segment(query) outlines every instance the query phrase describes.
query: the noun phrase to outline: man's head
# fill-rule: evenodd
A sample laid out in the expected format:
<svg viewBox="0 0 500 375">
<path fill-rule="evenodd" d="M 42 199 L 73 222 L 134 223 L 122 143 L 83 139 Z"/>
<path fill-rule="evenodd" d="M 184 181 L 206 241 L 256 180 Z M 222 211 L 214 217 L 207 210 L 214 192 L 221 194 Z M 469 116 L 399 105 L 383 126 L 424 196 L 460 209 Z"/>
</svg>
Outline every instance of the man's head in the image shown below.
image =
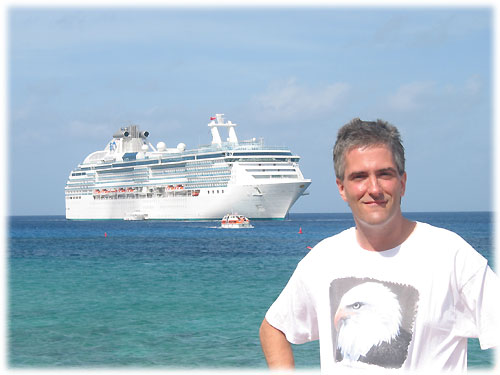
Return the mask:
<svg viewBox="0 0 500 375">
<path fill-rule="evenodd" d="M 370 146 L 386 146 L 391 152 L 398 170 L 399 175 L 402 176 L 405 171 L 405 164 L 404 147 L 402 146 L 400 134 L 396 127 L 382 120 L 372 121 L 363 121 L 358 118 L 355 118 L 339 130 L 333 152 L 334 166 L 336 176 L 341 182 L 344 178 L 345 166 L 345 157 L 348 151 L 354 148 Z"/>
<path fill-rule="evenodd" d="M 400 205 L 402 197 L 405 193 L 407 175 L 404 168 L 404 151 L 398 130 L 393 126 L 380 120 L 373 122 L 365 122 L 355 119 L 339 130 L 337 141 L 334 148 L 334 156 L 335 172 L 337 176 L 336 182 L 342 199 L 347 202 L 351 210 L 357 226 L 364 225 L 375 226 L 401 222 L 402 217 Z"/>
</svg>

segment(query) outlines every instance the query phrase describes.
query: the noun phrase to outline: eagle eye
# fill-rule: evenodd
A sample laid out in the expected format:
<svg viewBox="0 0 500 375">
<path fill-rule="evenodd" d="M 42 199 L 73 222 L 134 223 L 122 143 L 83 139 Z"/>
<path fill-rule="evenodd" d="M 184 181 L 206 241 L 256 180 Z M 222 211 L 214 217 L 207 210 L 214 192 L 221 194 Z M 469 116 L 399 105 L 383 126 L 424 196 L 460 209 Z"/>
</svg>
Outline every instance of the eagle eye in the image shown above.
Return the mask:
<svg viewBox="0 0 500 375">
<path fill-rule="evenodd" d="M 362 304 L 360 302 L 356 302 L 350 306 L 352 307 L 352 308 L 357 310 L 357 309 L 361 308 Z"/>
</svg>

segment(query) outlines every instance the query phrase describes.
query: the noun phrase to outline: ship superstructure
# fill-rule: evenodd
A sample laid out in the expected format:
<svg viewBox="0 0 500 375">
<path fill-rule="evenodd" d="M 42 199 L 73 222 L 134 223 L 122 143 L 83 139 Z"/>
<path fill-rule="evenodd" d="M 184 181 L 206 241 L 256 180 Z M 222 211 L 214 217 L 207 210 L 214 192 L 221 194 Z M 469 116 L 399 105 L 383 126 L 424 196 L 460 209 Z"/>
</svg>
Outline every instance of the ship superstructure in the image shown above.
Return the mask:
<svg viewBox="0 0 500 375">
<path fill-rule="evenodd" d="M 133 212 L 144 214 L 150 219 L 219 219 L 229 212 L 239 212 L 250 218 L 284 218 L 293 204 L 305 191 L 312 181 L 303 177 L 298 164 L 300 157 L 285 148 L 265 146 L 262 140 L 239 141 L 235 131 L 236 124 L 224 121 L 224 114 L 218 114 L 208 123 L 212 136 L 211 144 L 187 151 L 185 143 L 180 143 L 174 148 L 167 148 L 164 142 L 160 142 L 154 147 L 148 140 L 149 133 L 133 125 L 120 129 L 107 144 L 104 150 L 93 152 L 75 169 L 71 172 L 65 188 L 67 219 L 122 219 Z M 222 127 L 228 131 L 227 141 L 223 141 L 219 131 Z"/>
</svg>

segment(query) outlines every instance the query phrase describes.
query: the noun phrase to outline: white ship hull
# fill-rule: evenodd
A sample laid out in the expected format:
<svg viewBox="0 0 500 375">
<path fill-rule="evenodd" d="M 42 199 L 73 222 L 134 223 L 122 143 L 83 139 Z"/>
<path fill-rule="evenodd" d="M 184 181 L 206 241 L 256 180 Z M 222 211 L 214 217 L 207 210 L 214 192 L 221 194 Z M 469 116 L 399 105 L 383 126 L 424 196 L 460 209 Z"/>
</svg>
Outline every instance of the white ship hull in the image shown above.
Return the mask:
<svg viewBox="0 0 500 375">
<path fill-rule="evenodd" d="M 304 192 L 310 184 L 309 179 L 297 182 L 253 185 L 233 186 L 226 186 L 224 194 L 207 193 L 214 189 L 201 189 L 199 196 L 183 196 L 159 197 L 132 199 L 125 198 L 121 199 L 94 199 L 92 195 L 82 196 L 81 199 L 67 201 L 66 208 L 66 218 L 82 220 L 93 219 L 122 219 L 131 212 L 138 211 L 147 214 L 148 219 L 165 219 L 186 220 L 219 219 L 229 212 L 241 212 L 251 219 L 283 219 L 292 205 Z"/>
</svg>

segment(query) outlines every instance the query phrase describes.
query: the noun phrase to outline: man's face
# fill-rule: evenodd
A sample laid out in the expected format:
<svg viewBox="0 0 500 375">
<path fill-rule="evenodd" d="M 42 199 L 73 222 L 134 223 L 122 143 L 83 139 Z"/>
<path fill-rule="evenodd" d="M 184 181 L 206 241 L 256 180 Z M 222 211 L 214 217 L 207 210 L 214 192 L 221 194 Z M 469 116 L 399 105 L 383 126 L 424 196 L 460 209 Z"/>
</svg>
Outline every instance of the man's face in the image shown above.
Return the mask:
<svg viewBox="0 0 500 375">
<path fill-rule="evenodd" d="M 405 191 L 406 173 L 400 176 L 398 172 L 391 153 L 388 147 L 381 145 L 373 145 L 373 146 L 354 148 L 348 151 L 345 156 L 345 169 L 343 181 L 336 179 L 341 197 L 349 204 L 356 222 L 371 225 L 379 225 L 387 223 L 392 219 L 401 219 L 400 203 Z"/>
</svg>

